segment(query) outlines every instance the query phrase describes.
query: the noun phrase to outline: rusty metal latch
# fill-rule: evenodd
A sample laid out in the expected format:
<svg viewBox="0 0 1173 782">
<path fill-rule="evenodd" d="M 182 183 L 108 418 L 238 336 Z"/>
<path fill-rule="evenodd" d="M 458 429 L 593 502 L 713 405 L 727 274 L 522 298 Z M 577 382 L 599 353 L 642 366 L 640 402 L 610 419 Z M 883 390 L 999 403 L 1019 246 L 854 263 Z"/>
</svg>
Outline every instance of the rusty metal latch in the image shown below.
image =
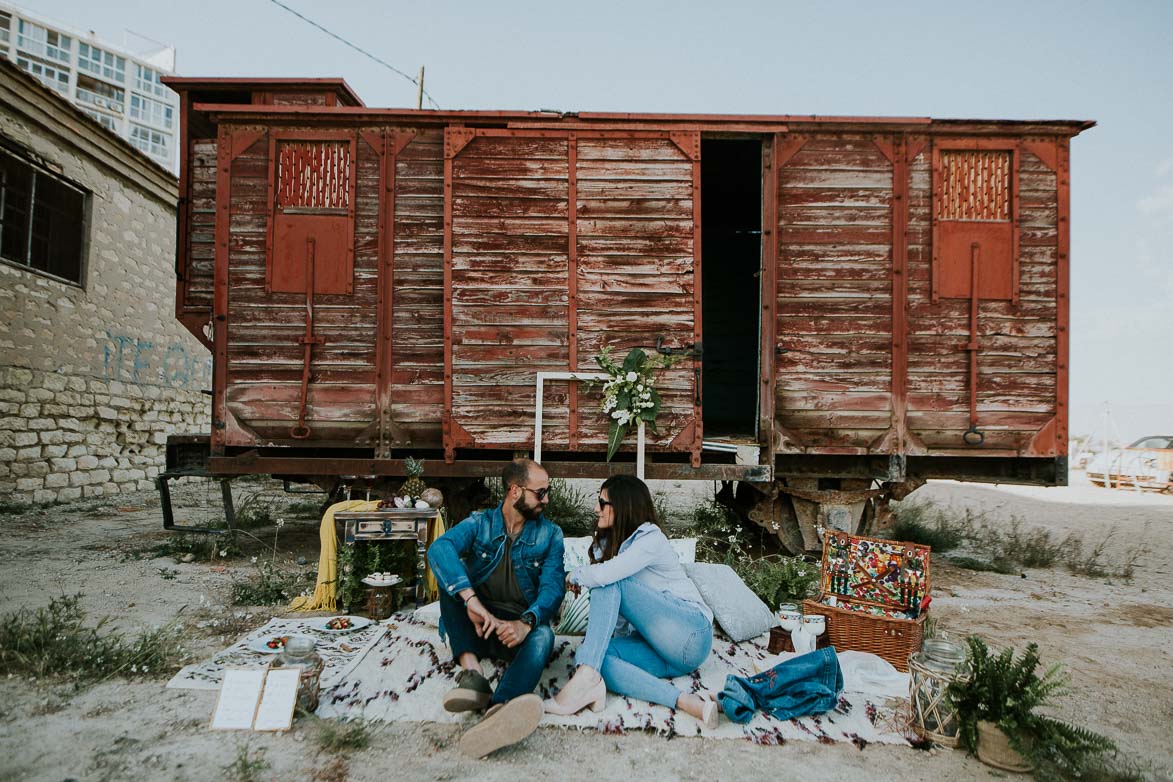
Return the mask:
<svg viewBox="0 0 1173 782">
<path fill-rule="evenodd" d="M 970 405 L 969 428 L 963 435 L 963 440 L 967 445 L 974 446 L 984 443 L 984 434 L 977 429 L 978 361 L 979 344 L 978 339 L 978 322 L 980 301 L 979 282 L 980 243 L 974 242 L 971 246 L 971 290 L 970 313 L 970 338 L 964 349 L 969 353 L 969 398 Z"/>
<path fill-rule="evenodd" d="M 701 341 L 677 348 L 668 347 L 664 345 L 665 339 L 662 335 L 657 337 L 656 344 L 656 350 L 660 355 L 673 356 L 693 357 L 699 360 L 703 358 L 703 349 Z"/>
</svg>

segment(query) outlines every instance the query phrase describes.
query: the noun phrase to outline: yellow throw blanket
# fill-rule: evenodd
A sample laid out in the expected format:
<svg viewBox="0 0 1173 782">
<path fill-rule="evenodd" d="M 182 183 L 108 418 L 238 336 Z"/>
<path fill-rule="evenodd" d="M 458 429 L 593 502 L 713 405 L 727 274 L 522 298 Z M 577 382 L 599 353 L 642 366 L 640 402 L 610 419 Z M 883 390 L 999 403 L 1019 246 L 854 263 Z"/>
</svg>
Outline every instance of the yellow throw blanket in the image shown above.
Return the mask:
<svg viewBox="0 0 1173 782">
<path fill-rule="evenodd" d="M 320 551 L 317 581 L 313 595 L 308 597 L 302 596 L 295 598 L 290 606 L 295 611 L 337 610 L 338 569 L 337 564 L 338 543 L 334 518 L 336 512 L 376 510 L 380 503 L 376 500 L 350 500 L 333 504 L 324 513 L 320 528 Z M 425 587 L 430 601 L 438 594 L 438 586 L 430 568 L 425 573 Z M 446 531 L 443 512 L 434 524 L 428 541 L 429 545 Z"/>
<path fill-rule="evenodd" d="M 291 609 L 301 611 L 326 610 L 330 611 L 337 610 L 338 567 L 337 562 L 338 541 L 335 529 L 334 517 L 336 512 L 345 511 L 366 511 L 378 509 L 379 501 L 350 500 L 337 503 L 329 506 L 323 516 L 320 528 L 320 553 L 317 580 L 315 590 L 311 597 L 296 597 L 291 604 Z"/>
</svg>

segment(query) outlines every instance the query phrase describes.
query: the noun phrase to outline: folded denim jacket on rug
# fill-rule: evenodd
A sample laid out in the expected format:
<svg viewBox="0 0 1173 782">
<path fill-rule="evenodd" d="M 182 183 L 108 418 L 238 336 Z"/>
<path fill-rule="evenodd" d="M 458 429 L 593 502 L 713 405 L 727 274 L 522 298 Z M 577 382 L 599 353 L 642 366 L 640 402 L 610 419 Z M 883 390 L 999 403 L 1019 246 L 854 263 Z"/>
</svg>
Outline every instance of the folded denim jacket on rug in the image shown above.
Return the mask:
<svg viewBox="0 0 1173 782">
<path fill-rule="evenodd" d="M 725 714 L 731 721 L 741 724 L 749 723 L 758 709 L 779 720 L 785 720 L 824 713 L 836 707 L 845 682 L 834 647 L 827 647 L 785 661 L 768 670 L 750 677 L 727 676 L 724 688 L 718 696 Z"/>
<path fill-rule="evenodd" d="M 452 597 L 467 588 L 476 588 L 486 580 L 499 564 L 504 552 L 506 536 L 502 507 L 475 512 L 434 541 L 427 551 L 427 557 L 440 589 Z M 520 535 L 511 547 L 511 558 L 519 586 L 539 624 L 548 624 L 556 618 L 565 593 L 564 545 L 562 529 L 542 515 L 538 519 L 526 521 Z"/>
</svg>

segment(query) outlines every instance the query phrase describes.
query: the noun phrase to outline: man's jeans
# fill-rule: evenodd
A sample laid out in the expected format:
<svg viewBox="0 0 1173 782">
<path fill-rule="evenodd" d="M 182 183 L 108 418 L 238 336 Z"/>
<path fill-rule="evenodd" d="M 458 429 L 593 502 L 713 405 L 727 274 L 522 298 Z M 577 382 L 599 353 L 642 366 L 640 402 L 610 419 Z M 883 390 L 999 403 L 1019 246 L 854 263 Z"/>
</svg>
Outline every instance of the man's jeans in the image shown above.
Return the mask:
<svg viewBox="0 0 1173 782">
<path fill-rule="evenodd" d="M 727 717 L 735 723 L 748 723 L 758 708 L 776 719 L 783 720 L 823 713 L 835 708 L 844 685 L 843 676 L 834 647 L 827 647 L 785 661 L 768 670 L 751 677 L 727 676 L 725 686 L 719 697 L 722 708 Z"/>
<path fill-rule="evenodd" d="M 494 635 L 487 639 L 478 637 L 463 602 L 458 598 L 450 597 L 441 590 L 439 597 L 442 621 L 455 659 L 465 652 L 471 652 L 481 659 L 485 658 L 502 659 L 510 662 L 491 698 L 490 704 L 504 703 L 517 697 L 534 691 L 548 662 L 554 643 L 554 633 L 548 625 L 537 625 L 521 644 L 511 649 L 503 645 Z M 500 619 L 518 620 L 519 616 L 496 615 Z"/>
<path fill-rule="evenodd" d="M 690 602 L 646 586 L 632 576 L 609 585 L 591 589 L 588 624 L 585 639 L 576 654 L 576 662 L 600 672 L 609 691 L 674 708 L 681 692 L 666 679 L 687 674 L 695 670 L 707 659 L 712 643 L 712 625 L 700 608 Z M 638 634 L 629 636 L 613 637 L 619 616 L 623 616 Z"/>
</svg>

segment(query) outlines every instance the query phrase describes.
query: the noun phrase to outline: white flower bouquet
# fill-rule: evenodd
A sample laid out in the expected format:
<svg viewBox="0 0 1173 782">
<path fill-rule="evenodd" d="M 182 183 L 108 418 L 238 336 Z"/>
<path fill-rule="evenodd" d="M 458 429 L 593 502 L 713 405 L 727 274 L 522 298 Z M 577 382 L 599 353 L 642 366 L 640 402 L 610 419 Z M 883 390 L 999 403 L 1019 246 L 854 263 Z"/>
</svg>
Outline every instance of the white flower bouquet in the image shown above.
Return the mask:
<svg viewBox="0 0 1173 782">
<path fill-rule="evenodd" d="M 657 432 L 655 421 L 661 405 L 660 395 L 655 388 L 655 377 L 658 370 L 670 367 L 675 362 L 672 356 L 648 356 L 642 349 L 636 348 L 630 351 L 621 364 L 616 363 L 608 347 L 604 347 L 596 361 L 600 368 L 610 376 L 610 380 L 604 381 L 601 411 L 608 417 L 610 425 L 608 438 L 607 461 L 611 460 L 632 425 L 637 425 L 641 421 L 653 432 Z"/>
</svg>

